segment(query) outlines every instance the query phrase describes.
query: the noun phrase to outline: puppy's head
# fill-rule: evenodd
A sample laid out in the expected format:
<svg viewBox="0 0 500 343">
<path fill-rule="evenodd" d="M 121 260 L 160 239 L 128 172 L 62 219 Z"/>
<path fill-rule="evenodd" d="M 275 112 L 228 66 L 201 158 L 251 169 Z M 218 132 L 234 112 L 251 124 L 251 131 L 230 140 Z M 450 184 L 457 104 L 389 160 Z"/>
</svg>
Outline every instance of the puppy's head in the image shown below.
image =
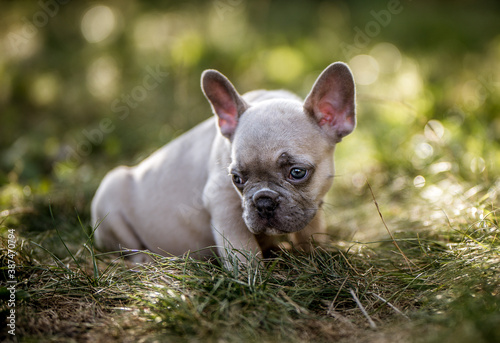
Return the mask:
<svg viewBox="0 0 500 343">
<path fill-rule="evenodd" d="M 206 70 L 202 76 L 202 88 L 217 117 L 220 133 L 231 142 L 231 163 L 229 167 L 229 177 L 242 198 L 243 218 L 251 233 L 279 234 L 295 232 L 304 228 L 313 218 L 321 205 L 324 196 L 332 184 L 334 172 L 333 153 L 336 144 L 355 128 L 355 88 L 352 75 L 346 64 L 334 63 L 325 69 L 316 81 L 311 91 L 303 103 L 291 97 L 277 97 L 248 104 L 226 77 L 214 70 Z"/>
</svg>

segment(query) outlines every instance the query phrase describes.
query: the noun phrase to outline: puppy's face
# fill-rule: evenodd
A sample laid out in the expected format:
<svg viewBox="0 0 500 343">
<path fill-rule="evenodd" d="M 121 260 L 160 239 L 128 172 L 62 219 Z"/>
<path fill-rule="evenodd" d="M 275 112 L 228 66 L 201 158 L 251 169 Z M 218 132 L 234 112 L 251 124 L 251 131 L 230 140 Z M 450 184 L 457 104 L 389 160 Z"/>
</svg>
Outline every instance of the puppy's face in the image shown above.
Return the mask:
<svg viewBox="0 0 500 343">
<path fill-rule="evenodd" d="M 333 63 L 322 72 L 304 102 L 288 99 L 272 99 L 249 104 L 239 94 L 228 79 L 215 70 L 206 70 L 202 76 L 202 88 L 216 116 L 220 133 L 231 142 L 231 163 L 229 171 L 232 182 L 241 196 L 244 221 L 252 233 L 277 234 L 295 232 L 302 229 L 312 220 L 319 208 L 323 197 L 331 185 L 333 178 L 333 154 L 336 143 L 353 130 L 356 124 L 355 113 L 355 89 L 353 77 L 347 65 L 340 63 Z"/>
<path fill-rule="evenodd" d="M 241 196 L 244 220 L 251 233 L 279 234 L 295 232 L 304 228 L 313 218 L 321 205 L 322 198 L 331 186 L 334 172 L 333 163 L 333 155 L 334 145 L 324 136 L 316 123 L 305 113 L 301 102 L 290 100 L 269 100 L 250 107 L 241 118 L 232 143 L 232 162 L 229 168 L 230 176 L 235 187 Z"/>
</svg>

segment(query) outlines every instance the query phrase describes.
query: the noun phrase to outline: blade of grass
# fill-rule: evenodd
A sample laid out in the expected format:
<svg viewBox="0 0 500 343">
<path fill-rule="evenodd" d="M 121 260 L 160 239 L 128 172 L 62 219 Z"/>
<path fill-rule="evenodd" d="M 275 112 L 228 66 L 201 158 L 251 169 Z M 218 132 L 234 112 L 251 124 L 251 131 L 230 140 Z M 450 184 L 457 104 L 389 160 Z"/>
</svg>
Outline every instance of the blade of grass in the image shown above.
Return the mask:
<svg viewBox="0 0 500 343">
<path fill-rule="evenodd" d="M 72 274 L 74 274 L 72 270 L 68 267 L 53 253 L 41 245 L 33 241 L 30 242 L 30 243 L 38 247 L 50 255 L 58 265 L 59 265 L 69 273 Z"/>
<path fill-rule="evenodd" d="M 371 194 L 376 207 L 378 213 L 381 219 L 384 226 L 389 234 L 391 238 L 393 243 L 405 260 L 407 264 L 411 272 L 412 270 L 411 265 L 412 263 L 408 258 L 403 252 L 397 243 L 392 233 L 389 229 L 382 214 L 378 203 L 375 196 L 372 188 L 368 180 L 366 180 L 366 184 L 367 184 Z"/>
<path fill-rule="evenodd" d="M 81 228 L 87 237 L 87 242 L 82 245 L 86 248 L 90 255 L 93 269 L 93 272 L 94 280 L 99 281 L 100 277 L 94 250 L 93 247 L 93 239 L 90 237 L 93 237 L 93 233 L 97 227 L 94 229 L 91 235 L 88 235 L 82 222 L 80 216 L 76 210 L 75 208 L 76 215 Z"/>
<path fill-rule="evenodd" d="M 371 329 L 375 330 L 377 329 L 377 325 L 375 323 L 371 318 L 362 304 L 352 288 L 350 288 L 349 291 L 351 294 L 354 300 L 367 320 Z"/>
<path fill-rule="evenodd" d="M 411 319 L 400 310 L 388 301 L 383 298 L 377 294 L 372 292 L 367 293 L 370 294 L 380 300 L 387 305 L 392 309 L 398 314 L 402 316 L 408 320 L 410 320 Z"/>
</svg>

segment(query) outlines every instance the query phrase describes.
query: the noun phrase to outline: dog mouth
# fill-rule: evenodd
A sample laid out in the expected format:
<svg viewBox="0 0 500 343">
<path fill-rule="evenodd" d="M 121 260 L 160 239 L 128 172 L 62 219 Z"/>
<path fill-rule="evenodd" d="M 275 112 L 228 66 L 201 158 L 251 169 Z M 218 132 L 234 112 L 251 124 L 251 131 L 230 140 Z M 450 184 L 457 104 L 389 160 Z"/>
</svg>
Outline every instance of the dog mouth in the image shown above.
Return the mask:
<svg viewBox="0 0 500 343">
<path fill-rule="evenodd" d="M 316 214 L 318 206 L 299 193 L 287 192 L 282 192 L 276 187 L 264 187 L 253 191 L 248 191 L 243 197 L 243 218 L 248 229 L 254 234 L 281 235 L 299 231 L 306 227 Z"/>
<path fill-rule="evenodd" d="M 244 220 L 249 230 L 254 234 L 259 234 L 263 233 L 267 235 L 281 235 L 296 232 L 301 230 L 307 226 L 314 216 L 313 214 L 310 215 L 297 217 L 293 218 L 283 219 L 274 218 L 266 219 L 261 218 L 257 215 L 244 216 Z"/>
<path fill-rule="evenodd" d="M 303 209 L 296 207 L 284 208 L 282 204 L 276 205 L 269 204 L 265 209 L 259 208 L 255 206 L 250 206 L 250 208 L 245 208 L 243 214 L 243 218 L 249 230 L 254 234 L 278 235 L 287 234 L 299 231 L 306 227 L 316 214 L 317 210 L 315 209 Z"/>
</svg>

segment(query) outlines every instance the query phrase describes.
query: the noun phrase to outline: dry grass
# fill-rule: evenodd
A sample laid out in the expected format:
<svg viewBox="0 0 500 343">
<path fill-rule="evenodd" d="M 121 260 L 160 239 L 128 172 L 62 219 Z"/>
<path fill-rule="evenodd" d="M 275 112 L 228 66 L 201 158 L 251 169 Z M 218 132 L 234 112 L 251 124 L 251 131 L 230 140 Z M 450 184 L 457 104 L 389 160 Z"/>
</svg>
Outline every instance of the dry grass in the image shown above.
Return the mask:
<svg viewBox="0 0 500 343">
<path fill-rule="evenodd" d="M 188 258 L 168 258 L 152 255 L 154 263 L 139 267 L 110 255 L 96 254 L 89 236 L 55 230 L 50 234 L 19 232 L 20 246 L 16 261 L 18 279 L 16 337 L 17 341 L 191 342 L 435 342 L 453 338 L 457 342 L 492 342 L 500 337 L 499 293 L 500 251 L 498 223 L 498 211 L 495 206 L 476 203 L 470 206 L 476 210 L 452 219 L 444 226 L 441 219 L 425 224 L 418 221 L 399 223 L 381 223 L 385 207 L 378 200 L 366 220 L 392 232 L 371 243 L 332 239 L 330 244 L 316 249 L 310 255 L 294 251 L 283 251 L 276 258 L 249 266 L 240 266 L 230 271 L 223 269 L 216 263 L 195 261 Z M 4 230 L 13 225 L 22 226 L 22 219 L 3 222 Z M 50 221 L 58 225 L 57 215 L 50 215 Z M 44 220 L 43 214 L 26 214 Z M 3 248 L 2 259 L 5 267 L 6 252 Z M 3 339 L 13 339 L 2 331 Z M 85 229 L 73 228 L 84 233 Z"/>
</svg>

